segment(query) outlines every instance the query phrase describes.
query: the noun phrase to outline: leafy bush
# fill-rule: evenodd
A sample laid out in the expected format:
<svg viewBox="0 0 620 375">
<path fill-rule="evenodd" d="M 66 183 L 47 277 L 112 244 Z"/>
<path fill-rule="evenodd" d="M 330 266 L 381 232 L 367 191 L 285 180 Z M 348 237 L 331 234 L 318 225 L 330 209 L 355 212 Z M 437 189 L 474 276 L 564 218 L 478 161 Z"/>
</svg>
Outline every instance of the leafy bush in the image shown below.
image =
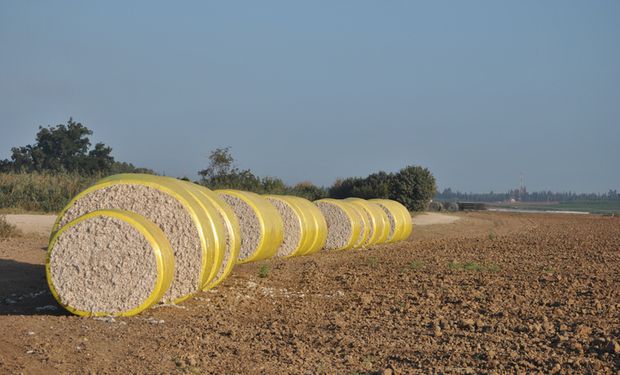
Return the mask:
<svg viewBox="0 0 620 375">
<path fill-rule="evenodd" d="M 427 168 L 416 166 L 409 166 L 402 169 L 397 173 L 392 173 L 380 172 L 372 174 L 365 178 L 354 177 L 336 181 L 336 182 L 329 190 L 330 197 L 342 199 L 349 197 L 357 197 L 366 199 L 379 198 L 389 198 L 400 202 L 406 206 L 410 211 L 421 211 L 425 210 L 436 191 L 436 187 L 435 178 Z"/>
<path fill-rule="evenodd" d="M 212 189 L 233 189 L 244 190 L 262 194 L 295 195 L 307 198 L 313 200 L 322 198 L 326 196 L 325 190 L 316 186 L 309 182 L 304 182 L 292 187 L 286 185 L 282 179 L 275 177 L 268 176 L 264 177 L 258 177 L 248 169 L 242 170 L 236 166 L 229 147 L 219 148 L 212 151 L 209 157 L 209 164 L 207 168 L 198 172 L 202 179 L 198 183 Z"/>
<path fill-rule="evenodd" d="M 316 186 L 309 181 L 304 181 L 296 185 L 289 189 L 288 194 L 298 196 L 312 201 L 320 199 L 327 197 L 327 192 L 325 188 Z"/>
<path fill-rule="evenodd" d="M 151 169 L 137 168 L 130 163 L 116 161 L 111 154 L 112 148 L 102 143 L 96 143 L 92 149 L 90 140 L 88 136 L 93 134 L 92 130 L 70 118 L 66 125 L 60 124 L 55 126 L 39 127 L 34 144 L 11 148 L 11 159 L 0 160 L 0 172 L 54 172 L 58 173 L 62 172 L 77 173 L 85 175 L 128 173 L 154 173 Z"/>
<path fill-rule="evenodd" d="M 400 202 L 412 211 L 424 211 L 437 191 L 435 179 L 431 172 L 426 168 L 418 166 L 409 166 L 400 170 L 391 180 L 389 198 Z"/>
</svg>

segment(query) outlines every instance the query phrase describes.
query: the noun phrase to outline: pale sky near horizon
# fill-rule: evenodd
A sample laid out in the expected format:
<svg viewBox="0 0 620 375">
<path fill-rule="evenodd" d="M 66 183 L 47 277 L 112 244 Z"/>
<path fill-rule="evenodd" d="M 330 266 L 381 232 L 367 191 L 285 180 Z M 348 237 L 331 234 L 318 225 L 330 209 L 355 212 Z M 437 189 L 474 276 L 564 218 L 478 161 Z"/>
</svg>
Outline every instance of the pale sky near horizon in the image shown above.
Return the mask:
<svg viewBox="0 0 620 375">
<path fill-rule="evenodd" d="M 516 187 L 523 172 L 528 190 L 599 192 L 620 188 L 620 4 L 616 1 L 326 1 L 224 1 L 156 2 L 8 1 L 0 0 L 0 159 L 10 157 L 10 147 L 33 143 L 37 127 L 65 123 L 70 116 L 94 130 L 93 142 L 101 141 L 112 147 L 115 158 L 174 176 L 196 177 L 196 172 L 206 166 L 209 150 L 229 145 L 240 167 L 252 169 L 256 174 L 282 177 L 288 184 L 308 180 L 320 185 L 330 185 L 337 177 L 362 176 L 380 170 L 393 171 L 410 164 L 426 166 L 435 174 L 440 189 L 480 192 L 502 192 Z"/>
</svg>

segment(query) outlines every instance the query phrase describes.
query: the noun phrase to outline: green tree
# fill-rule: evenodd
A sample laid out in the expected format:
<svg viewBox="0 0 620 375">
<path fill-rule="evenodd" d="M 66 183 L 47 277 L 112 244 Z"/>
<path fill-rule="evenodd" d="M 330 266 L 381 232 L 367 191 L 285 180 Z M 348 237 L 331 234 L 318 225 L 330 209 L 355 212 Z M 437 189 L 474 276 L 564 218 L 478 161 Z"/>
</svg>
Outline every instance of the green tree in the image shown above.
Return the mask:
<svg viewBox="0 0 620 375">
<path fill-rule="evenodd" d="M 418 166 L 407 166 L 394 175 L 391 181 L 389 198 L 400 202 L 406 206 L 410 211 L 422 211 L 426 209 L 429 203 L 437 191 L 435 179 L 431 172 L 426 168 Z"/>
<path fill-rule="evenodd" d="M 213 181 L 220 177 L 228 175 L 235 169 L 234 164 L 234 159 L 230 152 L 230 147 L 225 147 L 223 148 L 217 148 L 211 152 L 208 158 L 209 160 L 209 164 L 207 168 L 198 172 L 204 181 Z"/>
<path fill-rule="evenodd" d="M 303 182 L 299 183 L 294 186 L 290 189 L 290 194 L 302 197 L 312 201 L 323 198 L 327 197 L 327 192 L 324 188 L 316 186 L 312 182 L 308 181 Z"/>
<path fill-rule="evenodd" d="M 352 177 L 341 180 L 342 179 L 337 180 L 329 190 L 330 197 L 341 199 L 349 197 L 357 197 L 365 199 L 380 198 L 388 198 L 391 181 L 393 174 L 389 174 L 385 172 L 381 171 L 370 175 L 365 178 Z"/>
<path fill-rule="evenodd" d="M 209 164 L 207 168 L 198 172 L 201 177 L 200 184 L 204 185 L 212 189 L 218 189 L 227 188 L 252 191 L 257 192 L 261 192 L 263 188 L 263 184 L 260 178 L 253 174 L 249 169 L 243 170 L 238 169 L 234 163 L 234 159 L 230 152 L 230 146 L 223 148 L 218 148 L 212 151 L 209 156 Z M 265 181 L 267 185 L 271 181 Z"/>
<path fill-rule="evenodd" d="M 36 142 L 32 145 L 12 148 L 11 160 L 5 160 L 0 163 L 1 171 L 28 172 L 60 172 L 65 171 L 86 174 L 92 174 L 110 171 L 115 162 L 111 154 L 111 148 L 102 143 L 98 143 L 90 150 L 91 143 L 88 136 L 93 134 L 92 130 L 70 118 L 66 125 L 62 124 L 56 126 L 40 127 L 36 137 Z"/>
</svg>

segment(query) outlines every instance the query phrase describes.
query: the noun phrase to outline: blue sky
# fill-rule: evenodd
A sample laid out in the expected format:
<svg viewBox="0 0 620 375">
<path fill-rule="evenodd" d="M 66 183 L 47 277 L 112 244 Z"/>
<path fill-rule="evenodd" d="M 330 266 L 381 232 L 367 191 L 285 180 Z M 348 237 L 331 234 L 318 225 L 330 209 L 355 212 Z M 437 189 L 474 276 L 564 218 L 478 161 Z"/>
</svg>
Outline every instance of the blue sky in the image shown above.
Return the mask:
<svg viewBox="0 0 620 375">
<path fill-rule="evenodd" d="M 196 177 L 196 172 L 206 166 L 209 150 L 229 145 L 240 166 L 261 175 L 279 176 L 289 183 L 308 180 L 325 186 L 339 177 L 363 176 L 379 170 L 394 171 L 408 164 L 424 165 L 434 172 L 440 188 L 450 187 L 463 191 L 504 191 L 516 187 L 523 172 L 529 190 L 602 192 L 620 187 L 620 5 L 619 1 L 387 1 L 284 1 L 166 2 L 0 1 L 0 158 L 10 157 L 10 147 L 32 143 L 38 126 L 62 124 L 71 116 L 95 131 L 93 139 L 112 146 L 115 158 L 171 175 Z"/>
</svg>

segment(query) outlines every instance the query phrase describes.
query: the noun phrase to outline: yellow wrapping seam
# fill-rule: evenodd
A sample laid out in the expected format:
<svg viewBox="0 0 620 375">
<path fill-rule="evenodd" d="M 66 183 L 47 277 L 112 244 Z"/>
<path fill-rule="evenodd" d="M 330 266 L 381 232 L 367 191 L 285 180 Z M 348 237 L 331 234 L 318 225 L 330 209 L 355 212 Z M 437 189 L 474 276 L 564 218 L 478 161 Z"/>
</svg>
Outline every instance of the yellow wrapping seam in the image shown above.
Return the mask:
<svg viewBox="0 0 620 375">
<path fill-rule="evenodd" d="M 169 242 L 160 228 L 156 225 L 144 217 L 135 213 L 127 211 L 112 209 L 106 210 L 99 210 L 88 213 L 68 223 L 55 233 L 50 241 L 47 253 L 45 269 L 48 286 L 55 300 L 68 311 L 79 316 L 132 316 L 141 312 L 161 300 L 161 299 L 168 289 L 172 281 L 174 273 L 174 258 L 173 251 Z M 157 270 L 157 278 L 152 292 L 141 305 L 131 310 L 115 313 L 82 311 L 64 304 L 58 294 L 53 284 L 50 267 L 51 254 L 59 236 L 67 230 L 81 222 L 99 216 L 105 216 L 115 218 L 123 221 L 130 225 L 141 233 L 149 243 L 153 251 L 156 260 Z"/>
<path fill-rule="evenodd" d="M 290 196 L 290 198 L 295 200 L 305 209 L 304 211 L 311 219 L 314 228 L 312 241 L 306 250 L 303 255 L 308 255 L 320 251 L 325 245 L 327 238 L 327 224 L 323 215 L 319 208 L 310 201 L 306 199 L 295 196 Z"/>
<path fill-rule="evenodd" d="M 223 281 L 231 272 L 237 262 L 241 245 L 241 233 L 238 219 L 229 205 L 220 198 L 218 194 L 203 186 L 187 182 L 194 188 L 206 199 L 210 201 L 217 210 L 223 220 L 227 236 L 223 236 L 224 246 L 224 251 L 230 251 L 229 257 L 227 263 L 221 265 L 219 271 L 223 265 L 224 267 L 222 274 L 203 287 L 203 292 L 213 288 Z M 222 258 L 224 261 L 224 253 Z"/>
<path fill-rule="evenodd" d="M 388 210 L 392 216 L 394 220 L 395 224 L 394 232 L 391 237 L 388 237 L 388 243 L 396 242 L 402 240 L 406 230 L 406 225 L 407 221 L 402 209 L 399 207 L 398 203 L 392 200 L 386 199 L 373 199 L 368 201 L 378 204 Z M 388 225 L 389 223 L 389 217 L 388 219 Z"/>
<path fill-rule="evenodd" d="M 345 199 L 344 202 L 350 205 L 353 210 L 355 211 L 357 216 L 361 223 L 360 236 L 353 247 L 353 248 L 358 249 L 365 247 L 365 245 L 372 244 L 370 241 L 370 232 L 372 223 L 371 223 L 366 211 L 364 208 L 352 201 Z"/>
<path fill-rule="evenodd" d="M 258 245 L 253 254 L 244 259 L 238 259 L 237 263 L 247 263 L 270 258 L 274 256 L 283 240 L 283 222 L 278 211 L 265 199 L 257 194 L 250 192 L 228 189 L 214 191 L 218 194 L 230 195 L 243 201 L 253 209 L 259 222 L 261 230 L 261 236 Z"/>
<path fill-rule="evenodd" d="M 214 280 L 221 269 L 227 249 L 226 230 L 226 222 L 227 218 L 223 208 L 210 197 L 208 196 L 209 190 L 187 181 L 175 180 L 194 197 L 204 212 L 208 220 L 204 223 L 207 225 L 203 227 L 203 232 L 212 234 L 213 240 L 212 245 L 214 257 L 214 264 L 220 264 L 217 268 L 213 267 L 210 271 L 205 283 L 201 286 L 200 290 L 205 290 Z M 234 263 L 229 268 L 234 267 Z M 227 268 L 229 265 L 225 265 Z"/>
<path fill-rule="evenodd" d="M 402 233 L 401 234 L 401 240 L 407 240 L 410 236 L 413 230 L 413 224 L 411 214 L 406 207 L 399 202 L 397 201 L 391 200 L 394 204 L 394 205 L 400 209 L 404 218 L 404 229 Z"/>
<path fill-rule="evenodd" d="M 405 206 L 398 202 L 394 200 L 386 199 L 374 199 L 374 201 L 384 204 L 385 207 L 387 207 L 395 218 L 398 217 L 399 219 L 399 231 L 394 233 L 394 237 L 392 242 L 398 241 L 405 240 L 409 237 L 412 231 L 413 227 L 411 215 Z"/>
<path fill-rule="evenodd" d="M 208 219 L 204 211 L 196 199 L 181 186 L 180 181 L 172 178 L 143 174 L 131 174 L 129 173 L 110 176 L 100 180 L 90 187 L 76 195 L 63 209 L 57 218 L 52 231 L 52 237 L 58 229 L 60 221 L 69 208 L 78 200 L 92 192 L 98 190 L 111 186 L 121 184 L 130 184 L 141 185 L 156 189 L 165 193 L 173 197 L 183 205 L 193 221 L 198 232 L 202 254 L 201 270 L 199 277 L 199 285 L 196 286 L 196 292 L 201 290 L 203 285 L 207 283 L 208 278 L 211 274 L 213 269 L 218 270 L 220 265 L 215 263 L 214 250 L 211 244 L 215 243 L 212 231 L 206 231 L 202 228 L 207 228 Z M 194 292 L 178 298 L 171 302 L 178 303 L 185 301 L 195 293 Z"/>
<path fill-rule="evenodd" d="M 368 241 L 368 245 L 375 244 L 379 244 L 387 242 L 390 231 L 389 219 L 381 207 L 376 204 L 360 198 L 347 198 L 346 201 L 350 202 L 364 209 L 368 214 L 370 222 L 373 227 L 373 235 Z"/>
<path fill-rule="evenodd" d="M 366 202 L 374 211 L 378 215 L 382 232 L 381 236 L 379 238 L 378 243 L 384 243 L 388 242 L 388 238 L 390 234 L 391 227 L 389 219 L 387 215 L 380 206 L 372 202 L 366 201 Z"/>
</svg>

